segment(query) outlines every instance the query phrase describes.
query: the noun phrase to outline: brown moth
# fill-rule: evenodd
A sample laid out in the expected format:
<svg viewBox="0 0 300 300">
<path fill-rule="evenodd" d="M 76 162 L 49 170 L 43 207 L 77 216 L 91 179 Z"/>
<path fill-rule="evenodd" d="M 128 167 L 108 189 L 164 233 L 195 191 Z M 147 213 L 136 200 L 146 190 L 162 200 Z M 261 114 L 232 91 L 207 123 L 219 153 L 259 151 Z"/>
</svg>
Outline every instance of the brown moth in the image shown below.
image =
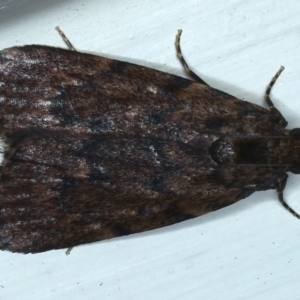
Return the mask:
<svg viewBox="0 0 300 300">
<path fill-rule="evenodd" d="M 278 72 L 269 85 L 265 98 L 270 110 L 242 100 L 211 87 L 189 69 L 182 56 L 179 44 L 181 30 L 176 38 L 177 53 L 183 65 L 193 81 L 146 67 L 98 56 L 77 52 L 64 36 L 70 50 L 38 45 L 8 48 L 0 51 L 0 148 L 2 152 L 0 187 L 0 248 L 14 252 L 33 253 L 68 247 L 162 227 L 196 217 L 232 204 L 260 190 L 277 189 L 280 201 L 296 216 L 300 217 L 284 203 L 282 194 L 289 171 L 298 174 L 300 170 L 300 129 L 286 130 L 287 122 L 273 105 L 269 97 L 270 90 L 283 68 Z"/>
</svg>

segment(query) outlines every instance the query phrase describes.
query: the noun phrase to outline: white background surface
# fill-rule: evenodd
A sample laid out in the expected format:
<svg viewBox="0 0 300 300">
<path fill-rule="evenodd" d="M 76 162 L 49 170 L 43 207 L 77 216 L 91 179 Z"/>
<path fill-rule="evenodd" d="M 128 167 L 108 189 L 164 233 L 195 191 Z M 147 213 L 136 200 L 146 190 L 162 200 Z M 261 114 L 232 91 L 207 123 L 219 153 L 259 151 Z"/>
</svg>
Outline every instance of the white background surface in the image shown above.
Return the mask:
<svg viewBox="0 0 300 300">
<path fill-rule="evenodd" d="M 64 250 L 50 251 L 42 254 L 26 255 L 0 252 L 0 299 L 154 299 L 290 299 L 300 299 L 300 221 L 284 210 L 277 200 L 276 191 L 259 192 L 232 206 L 196 219 L 154 231 L 76 247 L 67 257 Z M 78 51 L 89 52 L 137 63 L 185 77 L 174 51 L 174 39 L 178 29 L 183 29 L 182 50 L 190 66 L 210 84 L 215 87 L 243 99 L 263 105 L 263 95 L 268 82 L 282 64 L 286 67 L 272 92 L 272 98 L 289 122 L 288 128 L 300 127 L 300 59 L 300 1 L 294 0 L 279 1 L 275 0 L 222 1 L 214 0 L 189 1 L 175 0 L 162 1 L 128 0 L 96 1 L 6 1 L 0 0 L 0 49 L 14 45 L 41 44 L 66 47 L 53 27 L 59 24 Z M 284 196 L 296 211 L 300 212 L 299 198 L 300 194 L 299 178 L 291 176 Z"/>
</svg>

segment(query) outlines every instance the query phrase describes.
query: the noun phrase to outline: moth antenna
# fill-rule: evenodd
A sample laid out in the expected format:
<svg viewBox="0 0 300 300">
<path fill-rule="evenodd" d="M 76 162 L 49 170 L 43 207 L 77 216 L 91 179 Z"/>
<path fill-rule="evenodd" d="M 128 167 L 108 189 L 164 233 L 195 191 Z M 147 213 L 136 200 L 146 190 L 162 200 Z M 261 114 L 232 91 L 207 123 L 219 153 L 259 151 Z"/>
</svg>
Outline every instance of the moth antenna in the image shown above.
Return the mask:
<svg viewBox="0 0 300 300">
<path fill-rule="evenodd" d="M 60 26 L 56 26 L 55 28 L 63 40 L 64 42 L 67 46 L 69 50 L 77 52 L 76 51 L 76 50 L 72 44 L 63 32 L 59 27 Z"/>
<path fill-rule="evenodd" d="M 283 126 L 284 127 L 286 127 L 288 123 L 280 112 L 274 105 L 270 98 L 270 93 L 273 86 L 280 75 L 284 69 L 284 68 L 282 65 L 275 75 L 271 80 L 271 81 L 267 87 L 264 97 L 265 100 L 269 108 L 273 115 L 274 115 L 278 118 L 279 122 L 279 124 Z"/>
<path fill-rule="evenodd" d="M 197 82 L 205 85 L 210 86 L 196 74 L 190 69 L 183 56 L 181 50 L 180 43 L 180 39 L 182 32 L 181 28 L 176 35 L 175 43 L 176 53 L 179 60 L 188 76 L 189 76 Z"/>
</svg>

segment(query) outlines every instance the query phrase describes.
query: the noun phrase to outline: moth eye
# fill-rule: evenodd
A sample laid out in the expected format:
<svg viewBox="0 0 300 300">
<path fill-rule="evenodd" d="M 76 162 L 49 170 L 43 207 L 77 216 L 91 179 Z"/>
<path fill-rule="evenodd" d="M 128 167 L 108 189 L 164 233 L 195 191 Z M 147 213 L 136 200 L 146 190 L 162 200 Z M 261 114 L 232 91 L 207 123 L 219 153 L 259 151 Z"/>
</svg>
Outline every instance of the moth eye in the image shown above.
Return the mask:
<svg viewBox="0 0 300 300">
<path fill-rule="evenodd" d="M 290 136 L 292 137 L 296 140 L 300 140 L 300 128 L 295 128 L 290 131 Z"/>
<path fill-rule="evenodd" d="M 289 167 L 290 172 L 292 172 L 294 174 L 300 174 L 300 163 L 297 163 L 293 164 L 293 165 Z"/>
</svg>

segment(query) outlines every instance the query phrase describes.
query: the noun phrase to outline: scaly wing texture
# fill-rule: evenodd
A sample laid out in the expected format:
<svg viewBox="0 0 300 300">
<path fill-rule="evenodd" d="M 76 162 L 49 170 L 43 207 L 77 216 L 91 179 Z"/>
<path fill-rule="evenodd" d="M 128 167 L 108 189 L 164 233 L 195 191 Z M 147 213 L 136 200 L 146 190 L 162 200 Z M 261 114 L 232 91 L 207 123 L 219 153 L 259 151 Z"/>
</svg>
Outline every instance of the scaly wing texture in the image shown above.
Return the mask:
<svg viewBox="0 0 300 300">
<path fill-rule="evenodd" d="M 38 252 L 72 246 L 152 229 L 168 225 L 201 215 L 228 205 L 248 196 L 255 191 L 275 188 L 276 178 L 272 170 L 266 167 L 246 167 L 218 164 L 212 159 L 210 151 L 212 143 L 225 135 L 259 135 L 286 134 L 271 113 L 259 106 L 235 98 L 225 93 L 183 78 L 133 64 L 81 53 L 43 46 L 27 46 L 6 49 L 0 52 L 0 134 L 4 157 L 1 168 L 0 191 L 0 248 L 18 252 Z"/>
</svg>

